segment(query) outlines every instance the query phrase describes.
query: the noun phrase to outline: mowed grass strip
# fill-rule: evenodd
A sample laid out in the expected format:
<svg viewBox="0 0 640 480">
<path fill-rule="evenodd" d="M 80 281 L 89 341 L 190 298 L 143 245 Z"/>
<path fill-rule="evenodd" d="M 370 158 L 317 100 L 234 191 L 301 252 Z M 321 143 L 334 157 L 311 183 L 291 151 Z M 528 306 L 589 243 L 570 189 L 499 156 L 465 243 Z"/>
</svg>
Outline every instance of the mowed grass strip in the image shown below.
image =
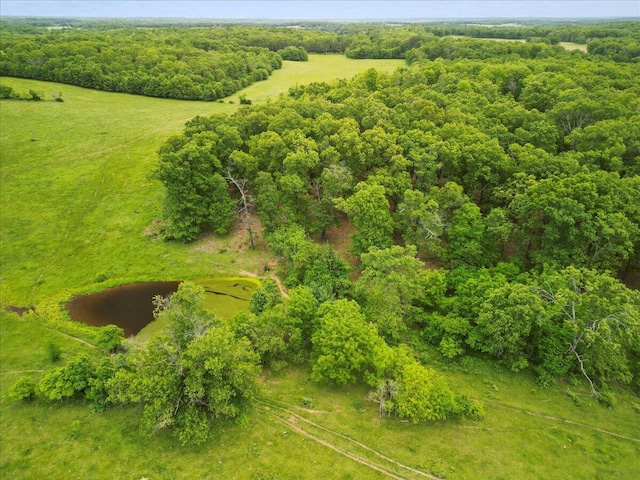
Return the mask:
<svg viewBox="0 0 640 480">
<path fill-rule="evenodd" d="M 198 278 L 234 274 L 239 268 L 258 272 L 265 252 L 250 252 L 238 257 L 238 249 L 230 251 L 222 240 L 217 251 L 153 240 L 145 233 L 162 212 L 163 188 L 150 175 L 157 161 L 157 151 L 170 135 L 180 133 L 186 121 L 197 115 L 209 115 L 217 112 L 232 113 L 238 106 L 236 95 L 223 104 L 159 99 L 89 90 L 66 85 L 2 77 L 0 81 L 24 95 L 30 88 L 43 94 L 46 102 L 1 101 L 2 127 L 0 134 L 1 182 L 0 203 L 1 280 L 3 304 L 30 305 L 69 289 L 74 290 L 103 279 L 140 280 L 162 280 Z M 390 72 L 404 63 L 397 60 L 350 60 L 338 55 L 312 55 L 309 62 L 288 62 L 268 80 L 253 85 L 241 92 L 258 102 L 285 92 L 297 84 L 351 77 L 361 71 L 376 67 Z M 53 101 L 50 93 L 62 93 L 63 103 Z"/>
</svg>

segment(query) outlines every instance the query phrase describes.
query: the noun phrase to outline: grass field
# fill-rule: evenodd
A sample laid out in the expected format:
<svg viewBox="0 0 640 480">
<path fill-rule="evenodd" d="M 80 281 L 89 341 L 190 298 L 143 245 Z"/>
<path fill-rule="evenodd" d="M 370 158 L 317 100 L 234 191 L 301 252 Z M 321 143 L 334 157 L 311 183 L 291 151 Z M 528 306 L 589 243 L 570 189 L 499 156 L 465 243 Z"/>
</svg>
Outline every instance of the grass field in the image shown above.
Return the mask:
<svg viewBox="0 0 640 480">
<path fill-rule="evenodd" d="M 638 398 L 620 391 L 615 409 L 605 409 L 586 397 L 579 408 L 566 397 L 565 389 L 583 393 L 583 387 L 563 384 L 541 390 L 529 375 L 512 373 L 480 359 L 470 359 L 461 364 L 447 364 L 431 351 L 423 352 L 429 363 L 445 373 L 453 388 L 484 402 L 488 418 L 479 422 L 461 420 L 417 425 L 378 417 L 377 405 L 367 400 L 365 386 L 332 388 L 312 383 L 306 370 L 292 369 L 277 375 L 265 374 L 263 399 L 239 424 L 220 424 L 217 437 L 199 448 L 184 448 L 165 433 L 143 436 L 138 430 L 140 409 L 128 407 L 93 414 L 83 402 L 21 404 L 6 397 L 8 390 L 23 374 L 36 378 L 55 366 L 47 357 L 46 348 L 51 341 L 62 349 L 61 365 L 78 352 L 95 352 L 94 348 L 57 330 L 32 313 L 23 317 L 0 311 L 0 477 L 4 479 L 162 479 L 221 478 L 254 480 L 295 479 L 380 479 L 384 478 L 515 479 L 640 478 L 640 444 Z M 62 92 L 65 103 L 0 101 L 1 126 L 0 137 L 0 277 L 2 305 L 44 305 L 72 295 L 131 281 L 209 278 L 226 275 L 261 274 L 269 256 L 264 250 L 248 251 L 241 231 L 223 238 L 207 237 L 188 245 L 165 243 L 151 235 L 161 211 L 162 191 L 158 182 L 148 177 L 160 145 L 172 134 L 180 132 L 185 121 L 195 115 L 234 111 L 238 104 L 172 101 L 98 92 L 62 85 L 5 78 L 1 82 L 23 93 L 32 88 L 43 93 Z M 288 63 L 269 80 L 254 85 L 243 91 L 254 103 L 288 90 L 292 85 L 349 76 L 371 67 L 394 68 L 403 64 L 395 61 L 356 61 L 337 56 L 312 56 L 310 63 Z"/>
<path fill-rule="evenodd" d="M 578 50 L 587 53 L 587 45 L 585 44 L 580 44 L 572 42 L 559 42 L 558 44 L 567 50 Z"/>
</svg>

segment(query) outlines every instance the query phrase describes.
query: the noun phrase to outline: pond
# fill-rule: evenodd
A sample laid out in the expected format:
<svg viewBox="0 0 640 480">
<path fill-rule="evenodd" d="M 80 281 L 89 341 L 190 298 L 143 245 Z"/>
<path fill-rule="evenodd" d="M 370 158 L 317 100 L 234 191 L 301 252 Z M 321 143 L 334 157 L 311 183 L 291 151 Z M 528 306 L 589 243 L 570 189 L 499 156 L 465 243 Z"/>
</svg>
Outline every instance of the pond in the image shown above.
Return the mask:
<svg viewBox="0 0 640 480">
<path fill-rule="evenodd" d="M 153 297 L 157 295 L 167 296 L 177 291 L 180 281 L 154 282 L 127 284 L 86 295 L 78 295 L 65 304 L 70 313 L 72 320 L 95 326 L 117 325 L 124 330 L 126 337 L 136 335 L 144 329 L 147 335 L 160 329 L 161 325 L 155 325 L 153 314 Z M 247 311 L 250 297 L 259 285 L 259 281 L 251 278 L 232 278 L 227 277 L 193 281 L 205 288 L 205 307 L 222 319 L 230 318 L 240 311 Z"/>
</svg>

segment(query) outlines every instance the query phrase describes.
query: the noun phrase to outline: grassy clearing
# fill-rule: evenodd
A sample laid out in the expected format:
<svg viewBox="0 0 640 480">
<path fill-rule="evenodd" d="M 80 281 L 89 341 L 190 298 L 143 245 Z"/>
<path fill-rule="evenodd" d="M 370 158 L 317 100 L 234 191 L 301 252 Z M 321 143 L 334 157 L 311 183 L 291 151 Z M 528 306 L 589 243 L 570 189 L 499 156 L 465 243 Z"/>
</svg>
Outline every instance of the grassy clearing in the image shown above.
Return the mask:
<svg viewBox="0 0 640 480">
<path fill-rule="evenodd" d="M 578 50 L 582 52 L 587 53 L 587 45 L 585 44 L 580 44 L 572 42 L 559 42 L 558 44 L 567 50 Z"/>
</svg>

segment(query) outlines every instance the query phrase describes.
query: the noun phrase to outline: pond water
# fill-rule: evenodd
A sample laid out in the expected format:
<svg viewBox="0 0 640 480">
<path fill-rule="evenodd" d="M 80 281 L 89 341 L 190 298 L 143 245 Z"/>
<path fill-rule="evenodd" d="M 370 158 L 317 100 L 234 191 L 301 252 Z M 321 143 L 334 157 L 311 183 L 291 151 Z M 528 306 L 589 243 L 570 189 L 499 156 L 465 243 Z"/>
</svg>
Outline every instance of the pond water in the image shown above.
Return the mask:
<svg viewBox="0 0 640 480">
<path fill-rule="evenodd" d="M 78 295 L 65 304 L 70 313 L 71 319 L 94 326 L 116 325 L 123 329 L 126 337 L 136 335 L 153 321 L 153 297 L 157 295 L 166 296 L 178 290 L 179 280 L 169 282 L 158 282 L 138 283 L 123 285 L 86 295 Z M 205 308 L 215 313 L 220 318 L 229 318 L 237 313 L 248 309 L 248 301 L 259 284 L 258 280 L 243 278 L 217 278 L 213 279 L 199 280 L 193 282 L 205 287 Z"/>
</svg>

